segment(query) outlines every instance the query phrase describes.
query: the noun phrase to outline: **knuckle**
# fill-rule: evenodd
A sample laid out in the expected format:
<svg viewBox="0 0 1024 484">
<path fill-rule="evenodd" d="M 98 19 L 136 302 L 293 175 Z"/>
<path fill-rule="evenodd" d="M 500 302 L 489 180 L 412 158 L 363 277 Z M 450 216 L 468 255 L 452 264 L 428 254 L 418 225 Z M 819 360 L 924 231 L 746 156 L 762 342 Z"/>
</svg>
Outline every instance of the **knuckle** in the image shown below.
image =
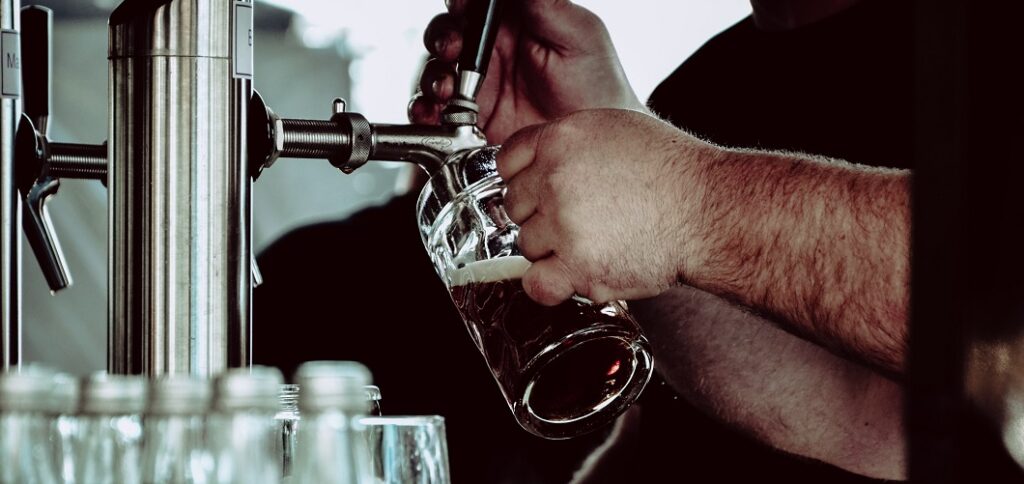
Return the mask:
<svg viewBox="0 0 1024 484">
<path fill-rule="evenodd" d="M 461 29 L 459 18 L 450 13 L 440 13 L 431 20 L 424 31 L 423 40 L 423 44 L 427 51 L 437 55 L 444 55 L 448 49 L 455 42 L 461 39 L 459 33 Z"/>
<path fill-rule="evenodd" d="M 538 129 L 543 131 L 549 125 L 542 125 L 539 127 L 536 125 L 522 128 L 510 135 L 503 144 L 502 152 L 519 149 L 517 148 L 526 143 L 537 134 Z M 499 165 L 501 158 L 501 152 L 499 152 Z"/>
<path fill-rule="evenodd" d="M 519 191 L 510 186 L 506 188 L 502 203 L 507 215 L 515 221 L 517 217 L 516 216 L 521 204 L 519 196 Z"/>
<path fill-rule="evenodd" d="M 573 121 L 578 117 L 577 113 L 548 124 L 544 132 L 544 143 L 550 143 L 559 142 L 563 140 L 574 138 L 576 131 Z"/>
<path fill-rule="evenodd" d="M 606 303 L 612 299 L 611 290 L 602 282 L 598 281 L 589 285 L 589 294 L 585 297 L 595 303 Z"/>
<path fill-rule="evenodd" d="M 454 65 L 437 58 L 432 58 L 425 64 L 420 77 L 420 90 L 425 93 L 430 93 L 434 91 L 433 87 L 433 83 L 437 81 L 446 82 L 444 81 L 453 82 L 456 75 Z"/>
<path fill-rule="evenodd" d="M 595 285 L 589 278 L 583 277 L 573 284 L 576 293 L 581 296 L 591 301 L 595 301 Z"/>
<path fill-rule="evenodd" d="M 443 17 L 448 14 L 441 13 L 435 16 L 430 20 L 425 29 L 423 35 L 423 43 L 425 48 L 430 52 L 434 52 L 435 43 L 440 31 L 442 31 L 442 25 L 445 21 Z"/>
<path fill-rule="evenodd" d="M 461 12 L 465 9 L 467 0 L 445 0 L 445 5 L 448 10 L 454 14 Z"/>
<path fill-rule="evenodd" d="M 525 291 L 539 302 L 547 304 L 557 298 L 556 291 L 552 288 L 545 275 L 535 270 L 527 273 L 533 277 L 524 277 L 523 283 Z"/>
<path fill-rule="evenodd" d="M 569 170 L 565 169 L 565 162 L 559 162 L 552 165 L 542 179 L 540 186 L 546 190 L 551 196 L 560 199 L 574 186 L 573 177 Z"/>
<path fill-rule="evenodd" d="M 439 110 L 438 106 L 425 98 L 420 94 L 416 94 L 411 100 L 407 108 L 407 115 L 411 123 L 430 124 L 434 122 Z"/>
<path fill-rule="evenodd" d="M 581 12 L 580 17 L 581 23 L 586 28 L 593 31 L 598 31 L 604 33 L 608 31 L 605 23 L 602 18 L 590 10 L 582 7 L 578 7 Z"/>
</svg>

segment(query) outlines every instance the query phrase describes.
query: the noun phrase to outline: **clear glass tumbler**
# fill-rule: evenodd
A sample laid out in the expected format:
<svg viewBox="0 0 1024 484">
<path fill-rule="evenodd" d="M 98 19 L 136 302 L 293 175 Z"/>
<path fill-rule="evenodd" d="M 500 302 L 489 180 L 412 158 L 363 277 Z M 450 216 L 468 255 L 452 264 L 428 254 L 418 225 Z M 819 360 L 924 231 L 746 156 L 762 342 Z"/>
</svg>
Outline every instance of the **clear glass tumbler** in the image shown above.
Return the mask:
<svg viewBox="0 0 1024 484">
<path fill-rule="evenodd" d="M 366 431 L 374 475 L 378 484 L 450 484 L 450 478 L 444 418 L 440 416 L 398 416 L 394 417 L 363 417 L 361 421 Z"/>
<path fill-rule="evenodd" d="M 519 227 L 508 219 L 503 204 L 505 185 L 495 169 L 498 147 L 488 147 L 454 154 L 423 189 L 418 202 L 419 226 L 425 247 L 439 275 L 447 285 L 452 298 L 521 427 L 545 438 L 570 438 L 611 422 L 636 400 L 652 374 L 653 362 L 646 338 L 622 301 L 596 305 L 578 296 L 556 307 L 544 307 L 528 299 L 520 279 L 530 265 L 516 246 Z"/>
</svg>

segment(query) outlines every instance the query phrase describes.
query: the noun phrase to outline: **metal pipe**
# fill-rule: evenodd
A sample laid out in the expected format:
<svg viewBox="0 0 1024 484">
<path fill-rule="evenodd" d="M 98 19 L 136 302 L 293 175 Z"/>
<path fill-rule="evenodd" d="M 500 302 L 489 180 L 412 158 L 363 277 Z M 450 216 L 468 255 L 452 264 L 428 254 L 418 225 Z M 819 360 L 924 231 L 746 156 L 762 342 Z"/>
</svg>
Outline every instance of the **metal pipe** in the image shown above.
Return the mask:
<svg viewBox="0 0 1024 484">
<path fill-rule="evenodd" d="M 111 98 L 110 161 L 110 211 L 109 370 L 118 373 L 142 373 L 152 376 L 176 373 L 212 376 L 231 366 L 244 366 L 250 362 L 251 292 L 251 195 L 244 125 L 251 93 L 252 4 L 229 0 L 125 0 L 110 18 L 109 78 Z"/>
<path fill-rule="evenodd" d="M 0 101 L 0 371 L 18 367 L 21 362 L 21 251 L 19 230 L 21 226 L 21 202 L 15 187 L 14 158 L 14 144 L 17 126 L 21 113 L 20 100 L 20 49 L 18 43 L 20 0 L 0 0 L 0 48 L 0 85 L 2 93 Z"/>
</svg>

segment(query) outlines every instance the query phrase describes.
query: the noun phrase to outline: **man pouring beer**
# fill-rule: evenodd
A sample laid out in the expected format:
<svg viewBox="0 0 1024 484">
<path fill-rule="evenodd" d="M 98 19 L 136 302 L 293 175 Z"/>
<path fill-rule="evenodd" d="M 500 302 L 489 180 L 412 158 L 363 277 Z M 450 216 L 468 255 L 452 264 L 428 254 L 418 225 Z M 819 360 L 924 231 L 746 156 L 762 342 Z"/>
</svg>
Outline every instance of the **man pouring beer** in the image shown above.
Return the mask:
<svg viewBox="0 0 1024 484">
<path fill-rule="evenodd" d="M 905 477 L 900 376 L 904 360 L 909 212 L 906 199 L 912 146 L 912 11 L 908 0 L 751 0 L 755 13 L 706 43 L 658 88 L 646 107 L 631 89 L 600 19 L 582 7 L 565 0 L 509 1 L 481 98 L 482 124 L 491 143 L 503 143 L 498 167 L 508 183 L 507 208 L 520 227 L 520 250 L 533 261 L 523 281 L 531 298 L 552 305 L 576 293 L 596 300 L 659 296 L 629 304 L 655 352 L 657 376 L 612 432 L 552 442 L 531 436 L 517 426 L 423 250 L 417 229 L 410 224 L 416 190 L 342 221 L 298 229 L 271 246 L 259 259 L 267 282 L 254 292 L 255 359 L 290 370 L 307 359 L 356 359 L 368 364 L 388 397 L 387 412 L 445 414 L 454 482 L 567 482 L 575 472 L 577 481 L 628 482 L 858 482 Z M 460 19 L 468 0 L 449 0 L 449 12 L 432 21 L 424 38 L 432 56 L 409 114 L 418 122 L 433 123 L 453 90 L 453 63 L 461 48 Z M 308 274 L 310 266 L 325 274 L 346 274 L 325 284 Z"/>
<path fill-rule="evenodd" d="M 519 248 L 533 263 L 522 277 L 527 294 L 541 304 L 556 305 L 576 294 L 597 301 L 659 297 L 640 305 L 640 320 L 655 347 L 662 374 L 684 394 L 708 401 L 702 403 L 782 450 L 817 457 L 857 472 L 891 478 L 903 476 L 899 386 L 881 375 L 900 375 L 905 363 L 909 297 L 910 145 L 910 29 L 909 2 L 781 0 L 753 0 L 754 16 L 712 40 L 656 91 L 651 108 L 687 130 L 665 123 L 635 98 L 598 18 L 569 1 L 528 1 L 502 29 L 480 99 L 483 126 L 491 142 L 503 143 L 497 166 L 508 186 L 504 203 L 512 221 L 520 224 Z M 849 430 L 823 423 L 817 430 L 842 430 L 843 435 L 809 439 L 795 432 L 767 435 L 773 429 L 751 411 L 737 409 L 748 389 L 692 389 L 694 384 L 707 386 L 708 372 L 698 378 L 683 353 L 694 346 L 686 337 L 714 338 L 715 320 L 724 320 L 721 337 L 769 337 L 818 368 L 811 370 L 775 360 L 777 384 L 795 388 L 817 380 L 844 398 L 862 428 L 852 443 Z M 427 30 L 427 47 L 436 57 L 424 72 L 424 93 L 410 108 L 417 120 L 431 122 L 454 89 L 448 63 L 456 60 L 461 41 L 450 17 L 441 16 Z M 726 357 L 711 369 L 718 373 L 761 362 L 752 358 Z M 769 318 L 786 330 L 814 343 L 789 341 L 778 329 L 722 300 Z M 833 112 L 818 112 L 813 103 L 843 96 L 854 102 L 830 102 Z M 853 382 L 873 400 L 842 392 L 841 382 Z M 866 26 L 880 26 L 871 42 L 851 35 Z M 781 398 L 774 409 L 792 412 L 798 401 Z M 461 15 L 467 1 L 449 1 L 451 14 Z M 877 136 L 867 137 L 855 124 L 871 125 Z M 893 76 L 879 83 L 869 68 Z M 852 95 L 847 87 L 872 90 L 870 95 Z M 823 457 L 831 440 L 843 448 Z M 859 142 L 874 149 L 848 149 Z"/>
</svg>

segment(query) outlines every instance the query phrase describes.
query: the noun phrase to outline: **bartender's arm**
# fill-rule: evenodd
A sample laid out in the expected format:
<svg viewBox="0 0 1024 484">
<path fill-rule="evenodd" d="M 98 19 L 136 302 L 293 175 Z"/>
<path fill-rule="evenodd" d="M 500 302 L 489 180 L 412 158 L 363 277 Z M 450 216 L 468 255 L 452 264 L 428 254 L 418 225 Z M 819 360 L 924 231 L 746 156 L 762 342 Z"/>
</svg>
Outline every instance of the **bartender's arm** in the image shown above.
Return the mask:
<svg viewBox="0 0 1024 484">
<path fill-rule="evenodd" d="M 659 371 L 671 386 L 697 407 L 755 438 L 785 452 L 819 460 L 858 474 L 885 479 L 905 479 L 906 473 L 902 386 L 857 363 L 839 357 L 817 345 L 792 335 L 770 322 L 708 293 L 684 286 L 671 289 L 654 299 L 631 303 L 630 308 L 642 324 L 651 344 Z"/>
<path fill-rule="evenodd" d="M 892 382 L 777 328 L 761 318 L 723 316 L 725 303 L 712 297 L 696 298 L 679 288 L 639 308 L 659 359 L 659 370 L 675 387 L 702 408 L 782 450 L 819 459 L 858 472 L 883 478 L 903 475 L 899 391 Z M 499 143 L 521 127 L 553 120 L 580 109 L 612 107 L 642 110 L 623 74 L 606 32 L 593 14 L 567 1 L 532 0 L 509 5 L 522 6 L 500 32 L 491 69 L 481 95 L 482 119 L 490 141 Z M 456 32 L 457 20 L 444 15 L 431 23 L 424 41 L 436 58 L 423 74 L 423 94 L 409 108 L 415 121 L 435 123 L 441 106 L 453 90 L 450 64 L 458 55 L 461 40 Z M 875 388 L 868 394 L 889 396 L 869 401 L 860 389 Z M 777 391 L 766 391 L 750 382 L 774 384 Z M 692 369 L 702 367 L 709 369 L 704 377 L 696 379 Z M 697 311 L 708 318 L 692 321 L 690 312 Z M 458 14 L 464 2 L 454 1 L 451 10 Z M 870 426 L 849 426 L 866 418 Z M 807 408 L 813 408 L 816 418 L 808 419 Z M 742 366 L 742 377 L 729 374 Z M 826 435 L 850 437 L 841 442 Z M 775 358 L 757 359 L 761 354 L 772 354 Z M 889 456 L 880 462 L 870 455 Z M 867 416 L 889 414 L 889 419 Z M 802 396 L 814 397 L 801 403 Z M 832 434 L 838 427 L 845 432 Z"/>
<path fill-rule="evenodd" d="M 851 472 L 879 479 L 900 480 L 907 478 L 903 418 L 903 390 L 900 385 L 852 361 L 840 358 L 817 345 L 795 337 L 766 320 L 705 292 L 684 286 L 671 289 L 656 298 L 634 302 L 629 306 L 649 337 L 660 374 L 694 406 L 752 437 L 781 451 L 826 462 Z M 631 410 L 614 426 L 611 439 L 599 448 L 581 467 L 572 483 L 607 482 L 603 477 L 629 457 L 638 422 Z"/>
<path fill-rule="evenodd" d="M 801 154 L 727 149 L 704 142 L 652 116 L 632 110 L 584 110 L 545 124 L 525 128 L 508 139 L 498 157 L 498 171 L 508 184 L 505 205 L 510 219 L 522 226 L 518 243 L 525 257 L 535 262 L 522 278 L 526 292 L 541 304 L 557 304 L 576 293 L 597 301 L 651 297 L 680 282 L 722 296 L 788 325 L 789 330 L 891 373 L 901 373 L 905 357 L 909 293 L 910 221 L 910 172 L 873 168 Z"/>
</svg>

